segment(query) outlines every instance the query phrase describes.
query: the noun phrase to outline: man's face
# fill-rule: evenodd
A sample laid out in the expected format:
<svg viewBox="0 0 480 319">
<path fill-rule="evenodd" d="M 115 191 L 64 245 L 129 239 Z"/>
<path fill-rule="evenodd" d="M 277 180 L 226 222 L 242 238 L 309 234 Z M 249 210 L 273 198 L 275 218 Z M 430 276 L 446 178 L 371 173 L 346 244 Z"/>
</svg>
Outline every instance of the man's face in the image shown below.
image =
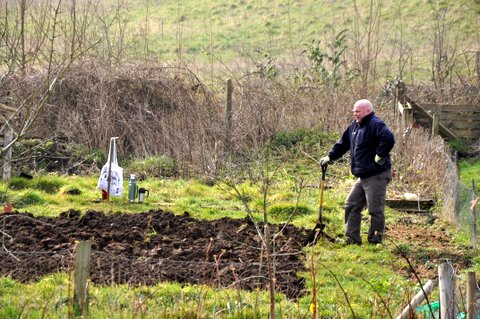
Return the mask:
<svg viewBox="0 0 480 319">
<path fill-rule="evenodd" d="M 363 118 L 370 113 L 371 113 L 371 110 L 364 104 L 355 104 L 353 108 L 353 114 L 356 122 L 359 123 L 360 123 Z"/>
</svg>

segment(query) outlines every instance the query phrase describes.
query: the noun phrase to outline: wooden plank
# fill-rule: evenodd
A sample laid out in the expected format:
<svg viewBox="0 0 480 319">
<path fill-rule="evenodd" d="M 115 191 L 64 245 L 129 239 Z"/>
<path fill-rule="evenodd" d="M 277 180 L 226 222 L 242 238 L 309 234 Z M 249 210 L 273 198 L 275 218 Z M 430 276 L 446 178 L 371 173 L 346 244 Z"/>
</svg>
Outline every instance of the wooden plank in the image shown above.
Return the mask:
<svg viewBox="0 0 480 319">
<path fill-rule="evenodd" d="M 442 121 L 443 124 L 449 129 L 453 131 L 458 130 L 468 130 L 475 131 L 480 130 L 480 123 L 464 121 L 448 122 Z"/>
<path fill-rule="evenodd" d="M 430 124 L 433 123 L 433 116 L 422 108 L 422 107 L 417 104 L 414 101 L 410 100 L 409 101 L 412 106 L 413 110 L 420 114 L 428 119 Z M 439 123 L 439 133 L 444 137 L 453 140 L 458 139 L 458 137 L 446 127 L 441 123 Z"/>
<path fill-rule="evenodd" d="M 438 279 L 433 279 L 435 280 L 428 280 L 421 290 L 420 290 L 403 310 L 399 316 L 398 315 L 397 319 L 404 319 L 413 318 L 415 315 L 415 309 L 422 303 L 438 284 Z"/>
<path fill-rule="evenodd" d="M 426 110 L 436 111 L 436 112 L 440 111 L 455 112 L 480 112 L 480 105 L 464 105 L 444 104 L 420 103 L 419 105 Z"/>
<path fill-rule="evenodd" d="M 434 113 L 439 115 L 442 121 L 462 121 L 466 120 L 480 123 L 480 113 L 447 113 L 441 112 L 439 113 Z"/>
<path fill-rule="evenodd" d="M 427 212 L 435 205 L 435 201 L 432 199 L 420 199 L 416 200 L 396 199 L 386 199 L 386 206 L 397 210 L 413 212 Z"/>
<path fill-rule="evenodd" d="M 458 136 L 461 136 L 467 138 L 473 138 L 480 137 L 480 131 L 476 129 L 468 129 L 462 128 L 458 128 L 454 130 Z"/>
</svg>

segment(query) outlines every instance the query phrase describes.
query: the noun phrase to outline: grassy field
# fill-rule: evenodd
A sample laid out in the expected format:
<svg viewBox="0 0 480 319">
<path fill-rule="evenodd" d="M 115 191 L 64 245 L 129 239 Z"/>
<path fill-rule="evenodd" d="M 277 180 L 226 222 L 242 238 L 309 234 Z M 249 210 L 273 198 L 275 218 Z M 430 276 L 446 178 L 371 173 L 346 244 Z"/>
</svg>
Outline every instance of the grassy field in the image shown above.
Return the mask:
<svg viewBox="0 0 480 319">
<path fill-rule="evenodd" d="M 39 175 L 30 180 L 14 178 L 9 185 L 3 185 L 4 195 L 15 203 L 15 209 L 39 215 L 55 216 L 71 208 L 84 211 L 91 209 L 109 212 L 128 211 L 132 213 L 160 209 L 172 211 L 178 214 L 188 211 L 195 218 L 212 219 L 225 217 L 242 218 L 246 216 L 245 203 L 242 198 L 246 198 L 256 218 L 261 219 L 264 205 L 261 189 L 262 183 L 257 180 L 247 180 L 236 185 L 243 197 L 238 196 L 231 187 L 221 180 L 215 182 L 199 179 L 167 179 L 149 178 L 138 182 L 140 187 L 148 188 L 150 195 L 143 204 L 128 204 L 125 191 L 123 198 L 112 197 L 109 202 L 100 202 L 100 191 L 96 189 L 97 176 L 83 177 L 73 176 Z M 339 318 L 352 317 L 352 311 L 356 318 L 388 318 L 399 311 L 406 298 L 418 290 L 418 283 L 402 274 L 401 269 L 408 269 L 407 260 L 398 257 L 399 248 L 413 259 L 426 255 L 430 248 L 424 247 L 415 252 L 416 243 L 407 241 L 397 242 L 387 239 L 385 246 L 348 246 L 324 241 L 312 248 L 305 248 L 305 262 L 310 270 L 302 275 L 307 281 L 307 291 L 312 292 L 315 277 L 318 313 L 320 317 Z M 265 318 L 268 314 L 268 295 L 266 291 L 250 292 L 227 289 L 215 289 L 203 286 L 164 283 L 151 287 L 130 287 L 126 284 L 106 287 L 93 284 L 89 291 L 91 303 L 89 309 L 91 318 Z M 71 274 L 60 273 L 46 277 L 38 283 L 22 284 L 5 277 L 0 280 L 0 317 L 5 318 L 73 318 L 72 305 L 68 301 L 72 292 Z M 306 163 L 302 170 L 312 172 L 304 175 L 304 187 L 299 193 L 298 180 L 291 174 L 291 164 L 279 166 L 268 191 L 267 202 L 268 215 L 271 222 L 285 222 L 294 207 L 303 207 L 300 214 L 293 216 L 292 223 L 301 227 L 311 228 L 316 222 L 319 202 L 319 173 L 315 163 Z M 332 166 L 328 172 L 327 183 L 330 187 L 324 193 L 324 218 L 327 225 L 326 233 L 334 237 L 343 235 L 343 202 L 354 179 L 341 177 L 348 168 L 342 164 Z M 277 296 L 277 318 L 299 318 L 310 317 L 311 294 L 296 300 L 289 300 L 281 295 Z M 387 226 L 392 226 L 408 217 L 403 213 L 387 208 Z M 361 232 L 366 232 L 368 223 L 363 222 Z M 440 223 L 445 227 L 454 231 L 453 227 Z M 479 266 L 473 261 L 473 269 Z M 436 299 L 437 291 L 431 298 Z M 441 227 L 436 223 L 432 227 Z"/>
<path fill-rule="evenodd" d="M 216 71 L 223 62 L 237 67 L 254 64 L 274 64 L 280 67 L 294 65 L 307 58 L 306 52 L 312 43 L 319 43 L 322 51 L 327 52 L 340 32 L 347 29 L 348 48 L 345 53 L 350 68 L 362 69 L 361 60 L 370 58 L 375 60 L 376 73 L 384 78 L 395 77 L 402 71 L 405 78 L 412 76 L 419 79 L 428 79 L 431 73 L 432 54 L 438 49 L 446 54 L 464 55 L 465 61 L 469 59 L 467 51 L 477 50 L 474 39 L 478 39 L 478 13 L 480 5 L 473 1 L 320 1 L 289 1 L 285 0 L 265 1 L 244 0 L 229 4 L 218 1 L 163 1 L 139 0 L 129 2 L 127 12 L 123 12 L 128 20 L 127 27 L 132 30 L 138 45 L 144 49 L 144 57 L 163 61 L 184 60 L 194 64 L 216 65 Z M 435 41 L 442 41 L 442 47 L 436 47 Z"/>
</svg>

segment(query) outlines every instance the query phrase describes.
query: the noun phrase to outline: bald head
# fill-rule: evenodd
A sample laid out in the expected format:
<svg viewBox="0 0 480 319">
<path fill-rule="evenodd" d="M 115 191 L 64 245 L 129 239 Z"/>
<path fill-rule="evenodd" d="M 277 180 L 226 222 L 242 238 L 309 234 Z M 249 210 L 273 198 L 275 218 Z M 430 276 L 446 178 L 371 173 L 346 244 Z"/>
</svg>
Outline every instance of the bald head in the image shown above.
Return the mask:
<svg viewBox="0 0 480 319">
<path fill-rule="evenodd" d="M 372 104 L 369 100 L 365 99 L 362 99 L 357 101 L 354 105 L 353 110 L 354 117 L 356 122 L 360 123 L 363 118 L 372 112 L 373 112 L 373 108 Z"/>
</svg>

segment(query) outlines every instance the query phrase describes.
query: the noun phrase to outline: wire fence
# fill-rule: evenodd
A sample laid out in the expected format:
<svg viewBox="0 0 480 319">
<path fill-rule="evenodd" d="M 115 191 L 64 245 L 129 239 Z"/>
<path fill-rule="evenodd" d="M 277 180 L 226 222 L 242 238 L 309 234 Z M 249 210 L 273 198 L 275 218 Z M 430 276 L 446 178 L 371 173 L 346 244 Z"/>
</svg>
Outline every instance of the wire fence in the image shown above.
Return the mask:
<svg viewBox="0 0 480 319">
<path fill-rule="evenodd" d="M 458 226 L 458 230 L 462 233 L 469 235 L 471 240 L 471 244 L 475 247 L 477 246 L 477 233 L 478 233 L 476 208 L 473 202 L 476 197 L 475 188 L 475 183 L 472 179 L 472 185 L 467 185 L 460 180 L 457 167 L 456 155 L 447 158 L 447 167 L 445 181 L 444 204 L 442 210 L 442 217 Z"/>
</svg>

